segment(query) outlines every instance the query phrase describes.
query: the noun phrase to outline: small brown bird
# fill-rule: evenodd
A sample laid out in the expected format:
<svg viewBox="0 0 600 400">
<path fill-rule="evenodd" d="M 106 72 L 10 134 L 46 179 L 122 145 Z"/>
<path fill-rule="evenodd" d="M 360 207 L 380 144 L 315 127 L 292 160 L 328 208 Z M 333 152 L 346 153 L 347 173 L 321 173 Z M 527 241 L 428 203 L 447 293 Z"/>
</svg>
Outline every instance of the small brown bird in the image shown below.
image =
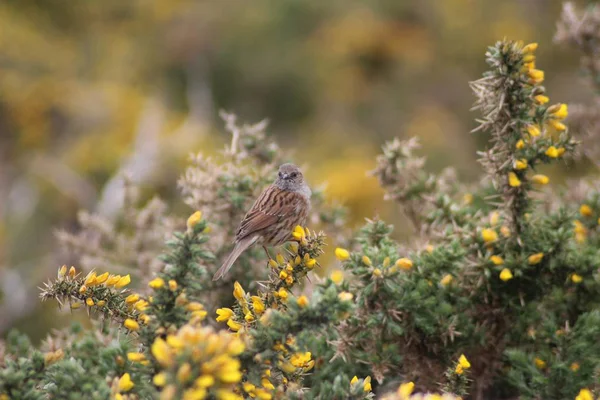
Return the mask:
<svg viewBox="0 0 600 400">
<path fill-rule="evenodd" d="M 268 187 L 262 193 L 245 216 L 237 230 L 234 248 L 223 264 L 215 274 L 212 280 L 218 280 L 226 274 L 236 260 L 246 249 L 255 244 L 261 244 L 267 253 L 266 245 L 273 246 L 281 245 L 292 238 L 292 231 L 295 226 L 304 224 L 310 209 L 311 190 L 305 182 L 302 174 L 298 167 L 292 164 L 282 164 L 279 169 L 277 179 Z"/>
</svg>

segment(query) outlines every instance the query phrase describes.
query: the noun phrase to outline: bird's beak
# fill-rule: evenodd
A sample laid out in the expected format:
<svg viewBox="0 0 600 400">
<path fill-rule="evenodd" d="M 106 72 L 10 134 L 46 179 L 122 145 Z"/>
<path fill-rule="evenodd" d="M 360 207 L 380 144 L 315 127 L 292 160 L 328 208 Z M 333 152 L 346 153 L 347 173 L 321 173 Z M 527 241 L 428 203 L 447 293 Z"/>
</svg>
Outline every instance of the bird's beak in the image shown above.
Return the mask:
<svg viewBox="0 0 600 400">
<path fill-rule="evenodd" d="M 289 178 L 289 174 L 285 173 L 282 173 L 282 179 L 287 180 Z"/>
</svg>

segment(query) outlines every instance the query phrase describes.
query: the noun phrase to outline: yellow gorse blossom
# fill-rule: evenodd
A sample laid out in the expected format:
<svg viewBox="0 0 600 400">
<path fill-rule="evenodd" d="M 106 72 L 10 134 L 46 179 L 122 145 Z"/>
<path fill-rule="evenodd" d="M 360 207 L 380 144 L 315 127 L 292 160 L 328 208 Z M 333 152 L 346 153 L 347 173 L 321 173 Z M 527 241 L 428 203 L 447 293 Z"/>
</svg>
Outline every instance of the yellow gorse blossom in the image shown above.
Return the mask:
<svg viewBox="0 0 600 400">
<path fill-rule="evenodd" d="M 521 182 L 517 175 L 513 172 L 510 172 L 508 175 L 508 180 L 509 186 L 514 187 L 519 187 L 521 184 Z"/>
<path fill-rule="evenodd" d="M 504 261 L 502 257 L 497 255 L 492 255 L 491 257 L 490 255 L 490 259 L 494 265 L 500 265 L 504 264 Z"/>
<path fill-rule="evenodd" d="M 140 327 L 137 321 L 136 321 L 132 319 L 128 318 L 124 321 L 123 325 L 128 329 L 132 331 L 135 331 L 139 330 Z"/>
<path fill-rule="evenodd" d="M 344 276 L 343 272 L 340 270 L 336 270 L 331 273 L 330 278 L 337 286 L 343 282 Z"/>
<path fill-rule="evenodd" d="M 151 288 L 156 290 L 162 288 L 165 284 L 164 280 L 162 278 L 158 277 L 149 282 L 148 285 Z"/>
<path fill-rule="evenodd" d="M 490 243 L 495 242 L 498 238 L 497 232 L 492 229 L 483 229 L 481 233 L 482 239 L 483 239 L 485 243 Z"/>
<path fill-rule="evenodd" d="M 293 238 L 299 241 L 305 238 L 306 237 L 306 233 L 302 226 L 298 225 L 297 225 L 292 232 L 292 236 L 295 237 Z"/>
<path fill-rule="evenodd" d="M 571 278 L 572 282 L 577 284 L 582 282 L 583 280 L 583 278 L 579 275 L 575 273 L 571 275 Z"/>
<path fill-rule="evenodd" d="M 549 102 L 549 98 L 547 96 L 543 95 L 538 95 L 534 96 L 534 98 L 537 103 L 541 105 L 545 104 Z"/>
<path fill-rule="evenodd" d="M 545 153 L 548 157 L 553 158 L 558 158 L 560 155 L 558 149 L 554 146 L 550 146 L 546 151 Z"/>
<path fill-rule="evenodd" d="M 403 383 L 398 387 L 397 393 L 401 400 L 408 399 L 414 390 L 415 384 L 411 381 L 412 382 Z"/>
<path fill-rule="evenodd" d="M 253 309 L 256 314 L 261 315 L 265 310 L 265 306 L 262 300 L 261 300 L 259 296 L 251 296 L 252 303 L 253 305 Z"/>
<path fill-rule="evenodd" d="M 515 146 L 517 150 L 520 150 L 524 148 L 525 146 L 525 142 L 521 139 L 519 140 L 518 140 Z"/>
<path fill-rule="evenodd" d="M 370 392 L 372 389 L 371 381 L 371 377 L 369 376 L 367 376 L 364 380 L 363 387 L 363 391 L 366 392 Z"/>
<path fill-rule="evenodd" d="M 580 214 L 585 217 L 589 217 L 593 215 L 593 211 L 591 207 L 590 206 L 586 204 L 582 204 L 579 209 Z"/>
<path fill-rule="evenodd" d="M 549 120 L 548 123 L 550 125 L 557 131 L 560 132 L 565 131 L 567 128 L 567 126 L 563 123 L 557 120 Z"/>
<path fill-rule="evenodd" d="M 200 211 L 196 211 L 188 217 L 187 222 L 186 220 L 186 225 L 189 230 L 191 230 L 200 222 L 202 218 L 202 214 Z"/>
<path fill-rule="evenodd" d="M 541 131 L 538 125 L 528 125 L 526 129 L 530 136 L 535 137 L 539 136 L 541 133 Z"/>
<path fill-rule="evenodd" d="M 304 294 L 297 299 L 297 304 L 302 308 L 306 307 L 309 303 L 309 301 L 308 299 Z"/>
<path fill-rule="evenodd" d="M 118 385 L 119 391 L 124 392 L 126 392 L 130 390 L 135 386 L 131 379 L 130 375 L 129 373 L 125 373 L 119 380 Z"/>
<path fill-rule="evenodd" d="M 244 290 L 238 281 L 237 280 L 234 284 L 234 289 L 233 294 L 237 301 L 245 301 L 245 292 Z"/>
<path fill-rule="evenodd" d="M 141 362 L 146 360 L 146 358 L 144 354 L 143 353 L 133 352 L 128 352 L 127 355 L 128 360 L 134 362 Z"/>
<path fill-rule="evenodd" d="M 537 253 L 528 257 L 528 263 L 531 265 L 535 265 L 541 262 L 544 256 L 544 253 Z"/>
<path fill-rule="evenodd" d="M 446 274 L 440 281 L 440 283 L 442 286 L 446 286 L 450 284 L 453 280 L 453 276 L 451 274 Z"/>
<path fill-rule="evenodd" d="M 568 107 L 567 105 L 563 103 L 559 103 L 552 106 L 547 109 L 548 113 L 550 114 L 555 118 L 561 120 L 565 119 L 568 115 Z"/>
<path fill-rule="evenodd" d="M 531 83 L 536 84 L 538 84 L 544 81 L 544 71 L 536 69 L 531 69 L 528 71 L 528 75 L 530 78 Z"/>
<path fill-rule="evenodd" d="M 410 270 L 413 266 L 413 262 L 408 258 L 401 258 L 396 261 L 395 265 L 400 268 L 406 270 Z"/>
<path fill-rule="evenodd" d="M 343 261 L 347 260 L 350 256 L 350 254 L 348 250 L 341 248 L 339 248 L 339 247 L 335 249 L 335 255 L 338 260 Z"/>
<path fill-rule="evenodd" d="M 527 168 L 528 164 L 527 160 L 525 159 L 524 159 L 515 160 L 515 161 L 513 165 L 516 170 L 523 170 Z"/>
<path fill-rule="evenodd" d="M 545 361 L 541 359 L 536 357 L 534 360 L 534 362 L 537 368 L 540 369 L 544 369 L 546 367 L 546 363 Z"/>
<path fill-rule="evenodd" d="M 338 298 L 342 301 L 351 301 L 353 298 L 353 294 L 345 291 L 338 293 Z"/>
<path fill-rule="evenodd" d="M 592 393 L 589 389 L 585 388 L 581 389 L 575 400 L 594 400 L 594 397 Z"/>
<path fill-rule="evenodd" d="M 507 281 L 513 278 L 513 275 L 510 269 L 506 268 L 505 268 L 500 272 L 499 276 L 501 280 L 506 282 Z"/>
<path fill-rule="evenodd" d="M 533 176 L 532 175 L 531 181 L 537 184 L 544 185 L 545 185 L 549 183 L 549 178 L 545 175 L 541 174 L 537 174 Z"/>
<path fill-rule="evenodd" d="M 533 53 L 538 47 L 538 43 L 534 42 L 533 42 L 524 46 L 522 50 L 524 54 L 525 53 Z"/>
<path fill-rule="evenodd" d="M 114 284 L 115 288 L 122 288 L 128 285 L 131 281 L 130 275 L 128 273 L 128 275 L 121 277 L 120 277 L 118 281 Z"/>
</svg>

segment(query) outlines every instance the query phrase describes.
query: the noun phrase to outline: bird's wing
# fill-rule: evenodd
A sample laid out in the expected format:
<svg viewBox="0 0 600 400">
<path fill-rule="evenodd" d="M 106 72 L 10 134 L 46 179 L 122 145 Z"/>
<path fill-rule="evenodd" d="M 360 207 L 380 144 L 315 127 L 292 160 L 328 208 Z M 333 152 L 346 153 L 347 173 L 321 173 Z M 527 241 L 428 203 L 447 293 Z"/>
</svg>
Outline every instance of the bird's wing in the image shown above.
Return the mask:
<svg viewBox="0 0 600 400">
<path fill-rule="evenodd" d="M 286 216 L 297 212 L 300 202 L 305 201 L 299 193 L 281 190 L 272 184 L 260 195 L 242 221 L 236 234 L 236 240 L 240 240 L 254 233 L 266 228 L 279 221 Z"/>
</svg>

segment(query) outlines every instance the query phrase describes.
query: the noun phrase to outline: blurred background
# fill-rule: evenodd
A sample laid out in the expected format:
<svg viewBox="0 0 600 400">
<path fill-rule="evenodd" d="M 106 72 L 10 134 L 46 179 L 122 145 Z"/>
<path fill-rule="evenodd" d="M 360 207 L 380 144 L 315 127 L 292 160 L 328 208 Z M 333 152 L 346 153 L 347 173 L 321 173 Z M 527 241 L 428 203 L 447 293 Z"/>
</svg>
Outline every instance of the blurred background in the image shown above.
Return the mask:
<svg viewBox="0 0 600 400">
<path fill-rule="evenodd" d="M 38 286 L 63 263 L 56 249 L 55 229 L 77 230 L 76 214 L 82 208 L 112 217 L 121 207 L 111 188 L 114 176 L 124 172 L 148 194 L 158 193 L 182 218 L 190 212 L 181 202 L 176 183 L 191 152 L 215 153 L 229 138 L 217 113 L 221 109 L 237 113 L 243 122 L 270 119 L 269 133 L 276 136 L 282 148 L 293 151 L 296 162 L 306 166 L 309 183 L 317 185 L 328 181 L 328 194 L 351 208 L 351 223 L 358 223 L 377 214 L 396 225 L 400 233 L 411 234 L 398 208 L 383 202 L 376 180 L 367 175 L 383 142 L 394 137 L 419 136 L 433 172 L 451 164 L 463 181 L 474 181 L 481 177 L 475 150 L 485 148 L 485 134 L 470 135 L 476 115 L 469 110 L 474 100 L 467 83 L 478 78 L 485 69 L 485 47 L 504 37 L 539 43 L 537 66 L 546 71 L 546 86 L 552 101 L 579 102 L 591 96 L 580 77 L 577 53 L 551 43 L 562 2 L 555 0 L 447 0 L 313 1 L 273 0 L 245 1 L 116 0 L 64 2 L 60 0 L 3 0 L 0 4 L 0 337 L 15 326 L 39 340 L 50 328 L 63 326 L 70 317 L 38 302 Z M 550 172 L 560 178 L 576 172 L 563 167 Z"/>
</svg>

